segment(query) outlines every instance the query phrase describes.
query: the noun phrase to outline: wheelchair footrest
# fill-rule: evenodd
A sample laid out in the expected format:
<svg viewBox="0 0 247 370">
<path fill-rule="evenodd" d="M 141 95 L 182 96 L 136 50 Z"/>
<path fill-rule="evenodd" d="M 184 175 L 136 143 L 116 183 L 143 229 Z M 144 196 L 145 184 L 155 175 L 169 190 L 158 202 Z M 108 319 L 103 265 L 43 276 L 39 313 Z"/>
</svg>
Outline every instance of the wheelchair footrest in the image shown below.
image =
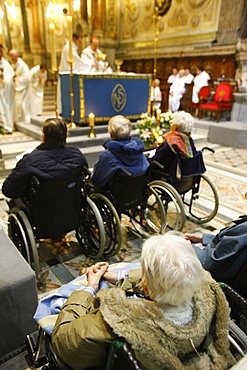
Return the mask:
<svg viewBox="0 0 247 370">
<path fill-rule="evenodd" d="M 41 343 L 40 348 L 38 348 L 38 331 L 36 331 L 26 336 L 26 344 L 27 350 L 31 360 L 32 365 L 36 368 L 38 368 L 48 363 L 46 353 L 45 343 L 44 339 Z M 38 357 L 36 360 L 37 354 L 38 352 Z"/>
</svg>

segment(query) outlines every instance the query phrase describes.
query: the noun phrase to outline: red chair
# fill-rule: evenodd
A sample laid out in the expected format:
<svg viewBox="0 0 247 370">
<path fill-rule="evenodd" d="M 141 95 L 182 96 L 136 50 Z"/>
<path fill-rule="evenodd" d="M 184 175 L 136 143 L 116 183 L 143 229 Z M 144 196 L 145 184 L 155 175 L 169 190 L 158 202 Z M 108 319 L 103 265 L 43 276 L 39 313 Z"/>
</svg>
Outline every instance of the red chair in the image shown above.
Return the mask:
<svg viewBox="0 0 247 370">
<path fill-rule="evenodd" d="M 199 101 L 198 103 L 190 102 L 189 106 L 189 110 L 191 113 L 191 107 L 194 110 L 199 109 L 201 103 L 206 102 L 208 101 L 210 94 L 210 87 L 208 86 L 203 86 L 200 90 L 198 96 L 199 97 Z"/>
<path fill-rule="evenodd" d="M 199 118 L 201 118 L 201 113 L 202 111 L 211 112 L 217 113 L 217 122 L 219 122 L 221 114 L 221 112 L 231 112 L 233 103 L 233 90 L 232 86 L 228 83 L 227 82 L 223 82 L 218 85 L 215 92 L 214 99 L 213 101 L 210 101 L 206 103 L 200 103 L 199 110 Z"/>
</svg>

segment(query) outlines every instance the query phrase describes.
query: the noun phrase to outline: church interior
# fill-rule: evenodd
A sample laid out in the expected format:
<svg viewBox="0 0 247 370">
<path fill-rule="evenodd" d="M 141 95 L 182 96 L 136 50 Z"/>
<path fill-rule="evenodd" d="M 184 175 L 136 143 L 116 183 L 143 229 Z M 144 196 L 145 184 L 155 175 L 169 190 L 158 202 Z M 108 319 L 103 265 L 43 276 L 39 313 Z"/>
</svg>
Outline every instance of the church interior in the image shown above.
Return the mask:
<svg viewBox="0 0 247 370">
<path fill-rule="evenodd" d="M 27 247 L 17 243 L 19 238 L 25 239 L 26 220 L 18 222 L 15 212 L 10 214 L 9 201 L 0 191 L 0 246 L 1 250 L 0 273 L 0 315 L 0 370 L 57 369 L 72 369 L 49 355 L 51 346 L 47 327 L 55 324 L 56 315 L 50 315 L 46 306 L 46 317 L 38 317 L 40 301 L 50 305 L 49 297 L 57 297 L 67 285 L 73 291 L 76 285 L 87 285 L 86 274 L 91 265 L 102 260 L 121 270 L 140 267 L 143 242 L 153 233 L 163 233 L 159 223 L 169 228 L 185 233 L 204 233 L 215 234 L 224 228 L 233 225 L 233 220 L 243 220 L 246 224 L 247 206 L 247 155 L 247 0 L 77 0 L 1 0 L 0 5 L 0 49 L 4 49 L 3 57 L 11 63 L 10 50 L 14 50 L 30 69 L 43 65 L 45 76 L 42 89 L 41 109 L 26 120 L 20 112 L 22 106 L 19 99 L 13 118 L 13 129 L 5 126 L 4 118 L 0 126 L 0 182 L 1 186 L 23 155 L 31 152 L 43 141 L 42 128 L 46 118 L 64 118 L 68 129 L 67 145 L 76 147 L 86 156 L 91 174 L 109 136 L 107 123 L 114 115 L 125 115 L 132 123 L 131 136 L 142 139 L 147 157 L 161 144 L 168 127 L 165 122 L 167 112 L 174 114 L 171 98 L 171 83 L 168 79 L 176 68 L 176 76 L 182 71 L 189 70 L 193 80 L 185 83 L 177 111 L 189 112 L 195 121 L 192 134 L 197 151 L 209 146 L 210 150 L 202 151 L 206 169 L 206 182 L 209 187 L 200 186 L 208 208 L 213 207 L 212 215 L 201 222 L 201 208 L 197 217 L 192 216 L 183 194 L 165 187 L 167 206 L 158 216 L 158 226 L 146 227 L 154 221 L 146 218 L 139 223 L 125 212 L 120 219 L 115 208 L 100 196 L 88 193 L 90 212 L 96 214 L 97 225 L 84 217 L 86 232 L 70 231 L 61 242 L 51 239 L 33 240 L 27 226 Z M 231 307 L 233 317 L 241 331 L 240 349 L 234 332 L 231 346 L 236 362 L 231 369 L 241 370 L 247 368 L 247 286 L 246 282 L 247 260 L 245 241 L 241 270 L 232 286 L 223 281 L 231 290 L 230 295 L 223 289 Z M 72 35 L 79 35 L 81 41 L 76 51 L 80 57 L 93 39 L 98 39 L 97 70 L 86 72 L 77 68 L 72 55 Z M 194 103 L 193 94 L 198 68 L 208 73 L 208 92 L 207 98 L 198 95 L 199 100 Z M 107 364 L 100 369 L 142 369 L 133 365 L 132 351 L 128 350 L 128 364 Z M 4 116 L 6 87 L 0 61 L 0 115 Z M 217 91 L 221 84 L 229 86 L 231 97 L 221 103 L 222 95 L 215 111 Z M 92 230 L 100 246 L 100 251 L 91 250 L 89 235 Z M 67 42 L 69 55 L 67 71 L 61 67 L 63 52 Z M 160 98 L 152 97 L 152 82 L 159 80 Z M 148 126 L 153 140 L 146 140 L 140 128 L 143 123 Z M 156 199 L 164 188 L 158 184 L 152 195 Z M 11 220 L 21 228 L 18 232 L 11 230 Z M 85 244 L 86 234 L 88 246 L 81 248 L 80 237 Z M 29 105 L 35 104 L 28 97 Z M 134 184 L 130 192 L 134 192 Z"/>
</svg>

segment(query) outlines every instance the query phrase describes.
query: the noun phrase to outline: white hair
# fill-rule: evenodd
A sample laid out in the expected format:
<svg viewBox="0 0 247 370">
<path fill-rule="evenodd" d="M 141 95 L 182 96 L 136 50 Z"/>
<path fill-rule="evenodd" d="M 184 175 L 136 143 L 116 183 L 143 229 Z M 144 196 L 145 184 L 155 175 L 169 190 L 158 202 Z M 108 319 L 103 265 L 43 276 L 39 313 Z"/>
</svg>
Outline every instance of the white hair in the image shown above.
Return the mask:
<svg viewBox="0 0 247 370">
<path fill-rule="evenodd" d="M 108 123 L 108 131 L 112 137 L 112 138 L 117 140 L 119 139 L 123 139 L 129 137 L 131 132 L 132 126 L 131 122 L 128 119 L 121 115 L 117 115 L 117 116 L 112 117 Z"/>
<path fill-rule="evenodd" d="M 176 125 L 177 129 L 177 131 L 184 133 L 191 133 L 192 130 L 194 126 L 194 120 L 191 114 L 187 112 L 183 111 L 177 111 L 179 112 L 175 112 L 172 120 L 171 127 L 172 129 L 172 125 Z"/>
<path fill-rule="evenodd" d="M 144 242 L 142 250 L 142 265 L 143 275 L 146 279 L 149 293 L 158 305 L 162 306 L 166 305 L 179 306 L 191 298 L 201 285 L 203 277 L 203 268 L 190 242 L 184 238 L 181 232 L 170 231 L 163 235 L 154 235 Z"/>
</svg>

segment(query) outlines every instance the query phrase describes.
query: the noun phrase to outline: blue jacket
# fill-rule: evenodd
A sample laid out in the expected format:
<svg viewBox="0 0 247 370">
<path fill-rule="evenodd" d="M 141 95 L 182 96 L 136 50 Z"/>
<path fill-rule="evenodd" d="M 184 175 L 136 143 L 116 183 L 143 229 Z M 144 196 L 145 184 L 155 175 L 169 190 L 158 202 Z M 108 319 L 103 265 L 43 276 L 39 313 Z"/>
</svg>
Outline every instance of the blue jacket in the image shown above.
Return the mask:
<svg viewBox="0 0 247 370">
<path fill-rule="evenodd" d="M 144 144 L 140 139 L 136 138 L 130 138 L 122 140 L 109 140 L 103 145 L 106 150 L 100 154 L 100 158 L 96 161 L 91 179 L 94 184 L 99 188 L 107 187 L 107 184 L 111 177 L 115 174 L 118 169 L 123 168 L 127 169 L 130 173 L 136 176 L 142 175 L 148 169 L 149 165 L 148 161 L 143 153 L 144 149 Z"/>
<path fill-rule="evenodd" d="M 53 146 L 42 143 L 31 153 L 23 156 L 11 173 L 4 182 L 2 188 L 2 192 L 6 197 L 14 199 L 25 196 L 25 193 L 28 188 L 32 176 L 36 176 L 43 179 L 63 179 L 74 174 L 78 169 L 78 168 L 84 166 L 88 167 L 87 160 L 78 148 L 68 147 L 61 147 Z"/>
</svg>

